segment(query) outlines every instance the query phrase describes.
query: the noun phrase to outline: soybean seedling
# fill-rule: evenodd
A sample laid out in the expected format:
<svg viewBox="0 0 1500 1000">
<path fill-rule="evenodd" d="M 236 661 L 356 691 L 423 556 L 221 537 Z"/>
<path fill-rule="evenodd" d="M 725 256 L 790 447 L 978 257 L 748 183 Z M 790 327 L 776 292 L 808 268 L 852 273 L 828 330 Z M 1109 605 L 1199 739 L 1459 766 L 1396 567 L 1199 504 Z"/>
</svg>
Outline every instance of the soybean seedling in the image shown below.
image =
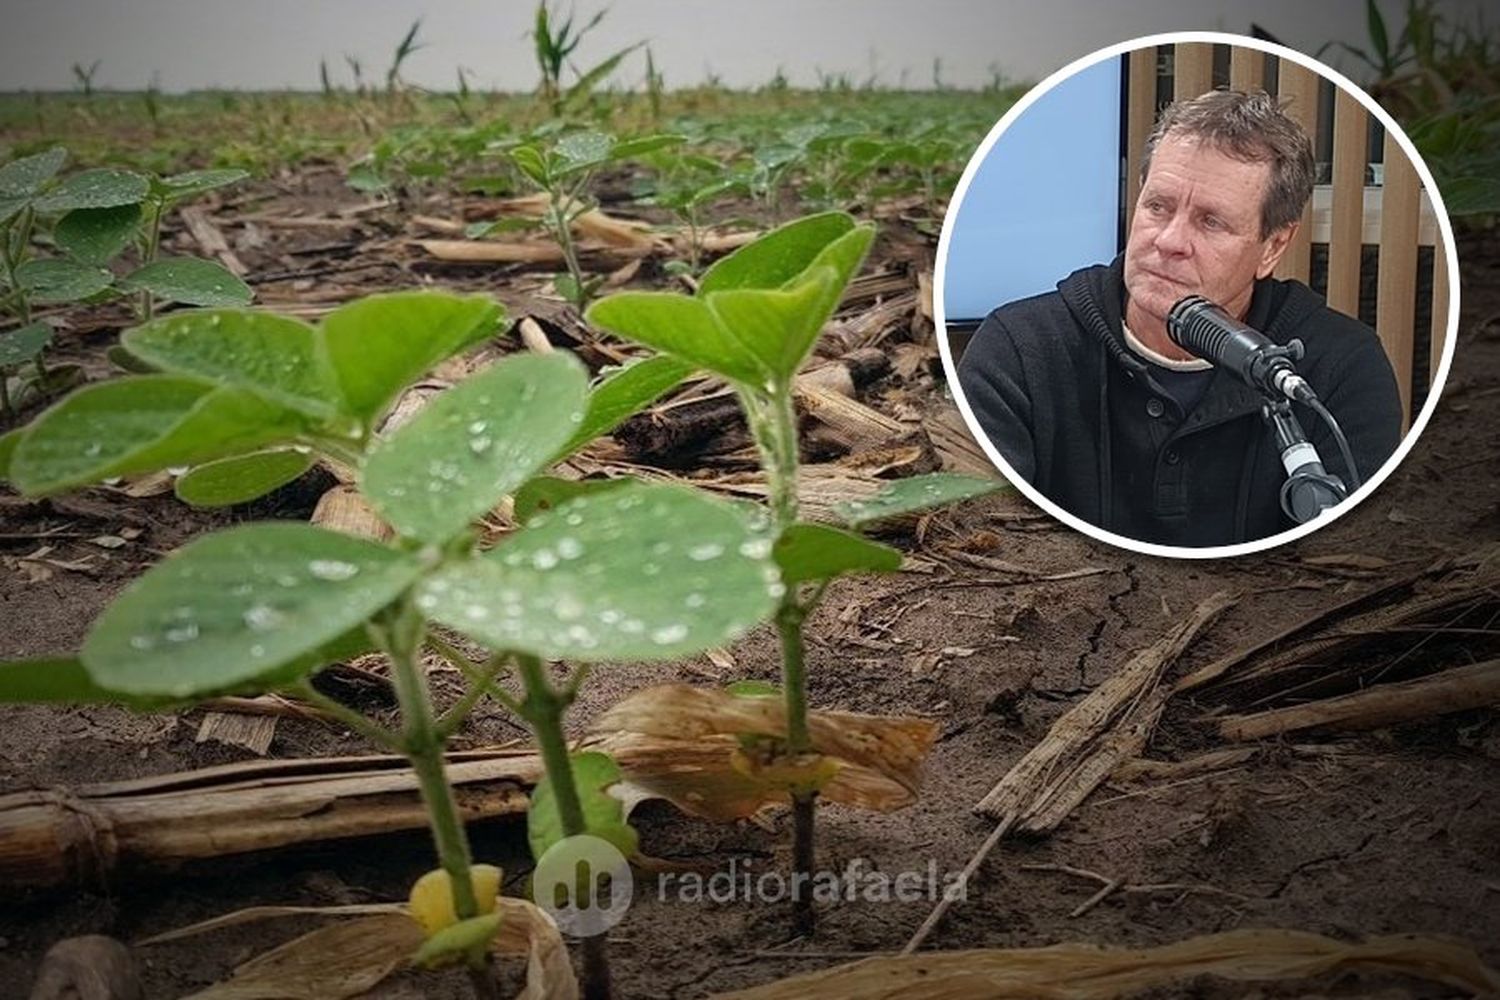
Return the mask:
<svg viewBox="0 0 1500 1000">
<path fill-rule="evenodd" d="M 56 176 L 68 157 L 65 148 L 56 147 L 0 167 L 0 238 L 4 269 L 0 276 L 0 303 L 25 326 L 31 324 L 33 306 L 94 301 L 118 294 L 137 294 L 137 316 L 147 320 L 159 300 L 205 306 L 243 305 L 253 297 L 249 286 L 218 263 L 191 257 L 158 260 L 162 218 L 177 204 L 213 189 L 245 179 L 249 174 L 237 169 L 192 171 L 163 177 L 117 168 L 93 168 L 60 179 Z M 49 223 L 58 256 L 34 257 L 31 240 L 38 225 Z M 117 275 L 110 265 L 134 245 L 138 264 L 124 275 Z"/>
<path fill-rule="evenodd" d="M 126 332 L 124 347 L 156 371 L 81 388 L 0 442 L 0 467 L 20 492 L 39 497 L 124 474 L 188 464 L 178 492 L 199 503 L 225 503 L 262 494 L 324 456 L 358 472 L 361 492 L 395 532 L 388 545 L 294 522 L 247 524 L 197 538 L 142 575 L 95 621 L 78 656 L 0 664 L 0 700 L 111 701 L 137 707 L 190 703 L 221 692 L 285 691 L 301 696 L 377 744 L 405 755 L 416 773 L 455 923 L 439 927 L 421 954 L 425 963 L 446 950 L 469 964 L 480 995 L 494 996 L 494 978 L 483 969 L 497 925 L 480 897 L 464 827 L 444 771 L 443 745 L 487 693 L 520 711 L 538 737 L 556 818 L 535 817 L 532 844 L 592 832 L 621 843 L 623 819 L 597 809 L 598 764 L 575 781 L 560 720 L 582 674 L 555 688 L 542 663 L 646 660 L 684 656 L 728 641 L 767 615 L 780 595 L 767 541 L 745 511 L 689 488 L 627 481 L 590 489 L 529 517 L 524 526 L 492 549 L 479 549 L 471 523 L 542 470 L 683 378 L 685 366 L 666 358 L 631 367 L 590 389 L 583 366 L 569 355 L 518 355 L 489 366 L 442 395 L 387 438 L 374 431 L 403 386 L 493 331 L 502 311 L 490 299 L 420 292 L 373 296 L 336 309 L 318 328 L 266 312 L 224 309 L 172 315 Z M 309 680 L 322 665 L 368 650 L 387 656 L 400 710 L 400 729 L 390 729 L 319 693 Z M 424 646 L 454 657 L 469 683 L 464 695 L 441 715 L 434 708 L 420 660 Z M 433 626 L 449 628 L 488 648 L 477 665 L 456 654 Z M 601 940 L 589 950 L 590 997 L 609 991 Z M 510 666 L 521 674 L 525 698 L 511 699 L 493 683 Z M 413 894 L 413 911 L 429 912 L 430 887 Z"/>
<path fill-rule="evenodd" d="M 47 380 L 48 372 L 41 359 L 44 349 L 50 344 L 53 334 L 52 328 L 44 322 L 33 322 L 23 327 L 0 334 L 0 417 L 8 420 L 16 416 L 9 388 L 9 377 L 11 372 L 18 371 L 29 362 L 36 366 L 38 380 Z"/>
<path fill-rule="evenodd" d="M 548 205 L 543 218 L 544 224 L 559 244 L 569 273 L 554 280 L 559 293 L 581 311 L 585 309 L 604 280 L 602 276 L 586 277 L 579 261 L 578 249 L 572 234 L 572 225 L 581 216 L 597 206 L 588 192 L 590 183 L 598 168 L 682 143 L 682 136 L 661 134 L 621 140 L 602 132 L 586 131 L 566 134 L 545 148 L 533 142 L 517 146 L 509 154 L 519 170 L 547 195 Z"/>
<path fill-rule="evenodd" d="M 768 750 L 765 740 L 753 761 L 763 776 L 776 775 L 785 785 L 793 806 L 794 923 L 799 933 L 810 934 L 814 923 L 811 891 L 815 857 L 814 820 L 818 788 L 832 773 L 813 748 L 808 726 L 804 626 L 832 578 L 850 572 L 895 570 L 902 560 L 899 551 L 844 529 L 799 521 L 796 483 L 799 451 L 791 383 L 871 245 L 875 229 L 841 213 L 826 213 L 791 222 L 717 262 L 704 273 L 695 296 L 631 291 L 604 298 L 587 312 L 590 323 L 721 375 L 734 386 L 758 448 L 767 479 L 775 558 L 785 588 L 774 617 L 780 641 L 785 730 Z M 995 489 L 995 483 L 961 477 L 899 483 L 894 495 L 873 501 L 873 509 L 893 513 Z"/>
<path fill-rule="evenodd" d="M 650 160 L 659 172 L 655 192 L 642 202 L 669 209 L 687 230 L 689 258 L 686 265 L 689 273 L 696 275 L 701 265 L 703 252 L 702 213 L 705 207 L 728 193 L 746 188 L 745 179 L 725 172 L 723 164 L 709 157 L 697 155 L 675 155 L 670 150 L 653 156 Z"/>
</svg>

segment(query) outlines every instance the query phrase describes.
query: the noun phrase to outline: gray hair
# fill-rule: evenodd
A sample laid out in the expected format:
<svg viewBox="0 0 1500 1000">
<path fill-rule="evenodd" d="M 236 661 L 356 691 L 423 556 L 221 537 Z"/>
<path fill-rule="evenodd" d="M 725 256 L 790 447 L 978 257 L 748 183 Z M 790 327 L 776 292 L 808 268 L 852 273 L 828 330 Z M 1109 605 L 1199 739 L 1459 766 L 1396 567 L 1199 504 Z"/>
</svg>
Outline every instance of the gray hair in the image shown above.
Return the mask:
<svg viewBox="0 0 1500 1000">
<path fill-rule="evenodd" d="M 1270 163 L 1270 180 L 1261 209 L 1261 239 L 1267 238 L 1272 233 L 1300 219 L 1314 186 L 1315 168 L 1311 141 L 1300 125 L 1285 114 L 1273 98 L 1261 90 L 1251 93 L 1221 89 L 1172 103 L 1162 111 L 1146 143 L 1140 177 L 1144 185 L 1155 149 L 1166 136 L 1197 139 L 1241 161 Z"/>
</svg>

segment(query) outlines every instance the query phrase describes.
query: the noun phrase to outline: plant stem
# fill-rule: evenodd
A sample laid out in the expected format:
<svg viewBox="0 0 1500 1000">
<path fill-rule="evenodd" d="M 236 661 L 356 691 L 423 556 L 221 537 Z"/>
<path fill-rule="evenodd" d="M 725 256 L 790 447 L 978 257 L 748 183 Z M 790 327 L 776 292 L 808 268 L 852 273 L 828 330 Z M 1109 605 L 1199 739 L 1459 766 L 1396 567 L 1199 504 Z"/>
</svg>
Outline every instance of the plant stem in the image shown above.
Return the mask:
<svg viewBox="0 0 1500 1000">
<path fill-rule="evenodd" d="M 496 654 L 482 667 L 476 667 L 472 664 L 473 673 L 464 673 L 469 686 L 464 695 L 437 720 L 437 727 L 440 737 L 446 741 L 462 725 L 478 702 L 491 688 L 496 677 L 506 666 L 509 658 L 504 654 Z"/>
<path fill-rule="evenodd" d="M 534 733 L 552 789 L 565 837 L 584 835 L 587 831 L 562 725 L 562 714 L 572 699 L 571 690 L 559 691 L 553 688 L 539 658 L 518 653 L 516 659 L 526 693 L 521 712 Z M 584 1000 L 608 1000 L 612 992 L 605 938 L 602 934 L 583 938 L 581 945 L 584 963 Z"/>
<path fill-rule="evenodd" d="M 364 447 L 357 449 L 327 437 L 303 438 L 307 446 L 322 453 L 328 458 L 340 463 L 356 474 L 361 470 Z"/>
<path fill-rule="evenodd" d="M 554 187 L 549 190 L 552 217 L 559 245 L 563 253 L 568 270 L 574 281 L 578 300 L 573 304 L 581 313 L 587 304 L 584 288 L 584 279 L 571 231 L 571 208 L 574 200 L 571 193 L 564 195 L 560 188 Z"/>
<path fill-rule="evenodd" d="M 548 776 L 552 783 L 564 832 L 568 837 L 586 832 L 580 800 L 577 792 L 562 726 L 562 716 L 568 700 L 562 693 L 553 688 L 538 657 L 521 654 L 516 657 L 526 694 L 521 706 L 524 717 L 533 729 Z"/>
<path fill-rule="evenodd" d="M 16 271 L 24 260 L 29 245 L 34 222 L 34 210 L 28 206 L 23 212 L 12 228 L 4 234 L 4 258 L 8 282 L 13 289 L 18 306 L 17 313 L 22 327 L 31 323 L 31 310 L 29 296 L 16 277 Z"/>
<path fill-rule="evenodd" d="M 756 405 L 750 421 L 766 470 L 774 530 L 777 537 L 796 521 L 798 504 L 797 491 L 798 448 L 796 420 L 789 380 L 782 379 L 768 387 L 769 391 L 757 399 L 747 393 L 746 406 Z M 803 626 L 808 611 L 799 600 L 798 587 L 788 587 L 783 593 L 775 617 L 781 646 L 783 691 L 786 720 L 786 750 L 791 757 L 813 752 L 809 731 Z M 811 892 L 815 860 L 815 815 L 816 791 L 793 794 L 793 917 L 795 933 L 810 937 L 816 923 Z"/>
<path fill-rule="evenodd" d="M 431 699 L 419 657 L 426 626 L 409 598 L 390 614 L 387 621 L 370 629 L 390 657 L 394 685 L 404 724 L 399 747 L 410 762 L 417 777 L 441 867 L 448 874 L 455 915 L 461 921 L 480 915 L 471 874 L 471 854 L 463 822 L 445 772 L 443 750 L 445 739 L 434 718 Z M 500 995 L 489 948 L 471 960 L 468 970 L 470 982 L 480 1000 L 499 1000 Z"/>
<path fill-rule="evenodd" d="M 425 639 L 426 644 L 461 672 L 468 681 L 478 685 L 487 693 L 519 718 L 524 719 L 524 709 L 519 702 L 498 686 L 493 676 L 485 678 L 483 668 L 469 661 L 467 657 L 450 644 L 435 635 L 429 634 Z"/>
<path fill-rule="evenodd" d="M 782 658 L 782 682 L 786 720 L 786 753 L 793 758 L 813 752 L 808 723 L 803 625 L 807 613 L 798 602 L 794 588 L 788 588 L 776 615 Z M 814 933 L 816 920 L 811 891 L 816 860 L 815 839 L 815 812 L 817 795 L 815 791 L 793 793 L 793 864 L 792 887 L 794 933 L 808 938 Z"/>
<path fill-rule="evenodd" d="M 689 227 L 690 243 L 689 247 L 690 259 L 690 265 L 693 275 L 697 276 L 701 262 L 702 250 L 702 239 L 700 235 L 697 214 L 694 209 L 690 208 L 686 213 L 686 217 Z"/>
<path fill-rule="evenodd" d="M 315 689 L 309 681 L 303 681 L 294 687 L 294 694 L 331 716 L 341 724 L 379 746 L 397 753 L 404 753 L 405 744 L 399 735 L 369 720 L 359 713 Z"/>
<path fill-rule="evenodd" d="M 393 680 L 403 719 L 403 748 L 417 775 L 441 867 L 449 874 L 455 911 L 460 921 L 479 915 L 470 874 L 470 853 L 466 835 L 444 768 L 443 741 L 435 723 L 430 697 L 418 656 L 424 630 L 423 622 L 410 604 L 406 603 L 394 612 L 384 632 L 386 649 L 391 659 Z"/>
<path fill-rule="evenodd" d="M 159 198 L 154 200 L 154 208 L 150 231 L 144 254 L 143 264 L 149 264 L 155 261 L 159 248 L 161 227 L 166 208 L 164 199 Z M 150 290 L 142 289 L 139 310 L 142 321 L 148 321 L 153 317 L 154 302 Z"/>
</svg>

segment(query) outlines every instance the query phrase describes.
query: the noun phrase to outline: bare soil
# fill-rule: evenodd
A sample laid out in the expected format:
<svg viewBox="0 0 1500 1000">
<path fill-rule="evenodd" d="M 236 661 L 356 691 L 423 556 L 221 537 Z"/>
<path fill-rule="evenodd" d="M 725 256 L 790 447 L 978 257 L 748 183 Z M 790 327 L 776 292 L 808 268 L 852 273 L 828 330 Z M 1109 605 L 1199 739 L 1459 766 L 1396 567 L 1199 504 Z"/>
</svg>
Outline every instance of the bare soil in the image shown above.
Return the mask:
<svg viewBox="0 0 1500 1000">
<path fill-rule="evenodd" d="M 987 499 L 930 518 L 922 533 L 893 539 L 934 570 L 836 584 L 810 627 L 811 698 L 816 707 L 930 716 L 942 722 L 919 804 L 889 816 L 825 807 L 819 812 L 820 867 L 841 872 L 854 858 L 881 872 L 958 872 L 992 828 L 969 809 L 1069 706 L 1213 591 L 1233 590 L 1241 599 L 1183 658 L 1184 672 L 1436 557 L 1500 539 L 1500 238 L 1491 230 L 1462 239 L 1463 315 L 1454 369 L 1432 422 L 1397 472 L 1361 507 L 1304 541 L 1233 561 L 1166 561 L 1109 548 L 1042 518 L 1015 518 L 1016 499 Z M 1149 945 L 1237 927 L 1288 927 L 1348 938 L 1405 931 L 1455 936 L 1500 967 L 1500 718 L 1494 710 L 1453 715 L 1382 731 L 1297 739 L 1338 752 L 1273 754 L 1241 768 L 1184 783 L 1102 788 L 1048 839 L 1004 843 L 929 941 L 928 948 L 1018 947 L 1077 940 L 1116 945 Z M 54 893 L 13 901 L 0 914 L 0 997 L 25 996 L 42 953 L 60 937 L 99 932 L 130 941 L 256 903 L 322 904 L 397 899 L 433 861 L 423 833 L 210 862 L 124 880 L 106 891 Z M 73 650 L 111 595 L 155 560 L 194 535 L 246 517 L 306 517 L 319 490 L 306 484 L 246 510 L 194 513 L 168 495 L 141 498 L 106 489 L 39 503 L 0 493 L 0 657 Z M 899 949 L 928 912 L 930 902 L 844 902 L 824 907 L 815 941 L 791 942 L 786 904 L 664 900 L 655 876 L 639 872 L 633 909 L 609 938 L 619 993 L 628 997 L 695 997 L 808 971 L 859 953 Z M 321 215 L 359 203 L 333 172 L 312 170 L 218 208 L 218 217 L 268 304 L 336 302 L 365 291 L 430 282 L 491 291 L 512 306 L 534 304 L 540 277 L 513 269 L 435 264 L 407 246 L 403 215 L 376 209 L 324 227 L 276 227 L 255 216 Z M 109 708 L 0 710 L 0 791 L 156 774 L 249 757 L 245 750 L 194 739 L 201 713 L 142 717 Z M 770 829 L 689 821 L 662 804 L 646 804 L 634 816 L 649 856 L 757 872 L 787 869 L 787 816 Z M 312 926 L 292 921 L 249 925 L 142 951 L 149 997 L 177 997 L 224 976 L 232 966 Z M 694 663 L 595 671 L 570 721 L 578 729 L 625 693 L 669 679 L 703 683 L 777 675 L 775 636 L 760 629 L 734 648 L 735 668 Z M 1374 974 L 1251 990 L 1203 981 L 1158 996 L 1443 996 L 1441 988 Z M 475 853 L 506 867 L 506 892 L 523 894 L 528 864 L 523 824 L 501 821 L 474 828 Z M 282 758 L 369 750 L 357 737 L 315 723 L 282 719 L 269 754 Z M 1153 740 L 1152 757 L 1175 760 L 1220 745 L 1189 706 L 1175 707 Z M 944 554 L 959 547 L 1048 572 L 1100 566 L 1103 574 L 1011 586 Z M 94 374 L 125 317 L 102 309 L 76 325 L 64 351 Z M 1068 865 L 1139 885 L 1171 883 L 1188 889 L 1117 893 L 1077 918 L 1069 916 L 1099 885 L 1037 864 Z M 929 259 L 930 241 L 897 220 L 883 224 L 878 263 Z M 462 978 L 401 976 L 371 994 L 387 998 L 467 996 Z M 866 398 L 877 407 L 916 397 L 935 405 L 941 387 L 924 374 L 878 384 Z M 482 745 L 525 736 L 497 705 L 473 718 L 459 745 Z M 1379 556 L 1386 565 L 1360 570 L 1309 564 L 1307 558 L 1332 554 Z M 414 211 L 456 219 L 458 209 L 438 198 Z M 1477 636 L 1470 656 L 1493 657 L 1495 641 Z M 111 549 L 93 539 L 128 536 Z"/>
</svg>

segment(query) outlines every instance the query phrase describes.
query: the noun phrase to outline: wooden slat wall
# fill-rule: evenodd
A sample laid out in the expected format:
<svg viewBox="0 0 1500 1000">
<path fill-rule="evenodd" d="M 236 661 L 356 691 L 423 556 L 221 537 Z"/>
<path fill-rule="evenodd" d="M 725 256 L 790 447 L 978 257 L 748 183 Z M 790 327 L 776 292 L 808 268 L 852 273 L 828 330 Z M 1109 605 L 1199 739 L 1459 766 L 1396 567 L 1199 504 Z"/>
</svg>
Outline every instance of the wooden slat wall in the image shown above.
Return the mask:
<svg viewBox="0 0 1500 1000">
<path fill-rule="evenodd" d="M 1362 238 L 1364 180 L 1367 160 L 1367 115 L 1359 102 L 1340 88 L 1336 88 L 1333 141 L 1332 216 L 1329 244 L 1329 272 L 1326 298 L 1331 307 L 1348 315 L 1358 316 Z"/>
<path fill-rule="evenodd" d="M 1414 168 L 1391 134 L 1387 133 L 1384 144 L 1384 168 L 1377 291 L 1377 333 L 1396 374 L 1403 410 L 1409 418 L 1414 347 L 1414 322 L 1416 289 L 1417 237 L 1420 191 L 1418 178 Z"/>
<path fill-rule="evenodd" d="M 1131 83 L 1127 109 L 1127 143 L 1125 199 L 1127 232 L 1141 188 L 1140 171 L 1145 145 L 1155 120 L 1156 106 L 1157 51 L 1154 46 L 1131 51 L 1129 55 L 1129 76 Z"/>
<path fill-rule="evenodd" d="M 1431 314 L 1431 333 L 1429 359 L 1429 383 L 1436 380 L 1448 337 L 1449 281 L 1446 252 L 1440 238 L 1434 247 L 1433 284 Z"/>
<path fill-rule="evenodd" d="M 1264 72 L 1265 54 L 1258 50 L 1235 46 L 1230 49 L 1230 85 L 1231 89 L 1247 92 L 1264 89 Z"/>
<path fill-rule="evenodd" d="M 1181 100 L 1198 96 L 1212 89 L 1213 46 L 1208 43 L 1179 43 L 1174 48 L 1174 100 Z"/>
<path fill-rule="evenodd" d="M 1310 70 L 1287 60 L 1278 60 L 1278 97 L 1287 115 L 1299 123 L 1309 135 L 1316 135 L 1318 76 Z M 1304 210 L 1301 225 L 1276 269 L 1276 277 L 1307 282 L 1310 271 L 1311 235 L 1310 204 Z"/>
</svg>

